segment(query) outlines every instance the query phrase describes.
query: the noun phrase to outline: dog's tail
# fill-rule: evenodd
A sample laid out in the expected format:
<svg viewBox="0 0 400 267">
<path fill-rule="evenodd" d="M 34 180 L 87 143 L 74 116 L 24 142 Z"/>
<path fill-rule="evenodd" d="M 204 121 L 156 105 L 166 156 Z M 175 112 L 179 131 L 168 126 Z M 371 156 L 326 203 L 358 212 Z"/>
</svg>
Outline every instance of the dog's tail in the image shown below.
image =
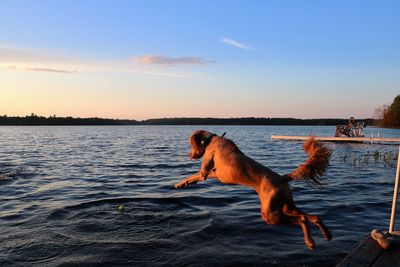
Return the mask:
<svg viewBox="0 0 400 267">
<path fill-rule="evenodd" d="M 321 143 L 317 141 L 314 137 L 309 137 L 304 144 L 304 149 L 309 156 L 305 163 L 301 165 L 291 173 L 286 175 L 290 180 L 303 180 L 317 186 L 324 184 L 321 178 L 326 172 L 332 152 L 331 149 L 325 146 Z"/>
</svg>

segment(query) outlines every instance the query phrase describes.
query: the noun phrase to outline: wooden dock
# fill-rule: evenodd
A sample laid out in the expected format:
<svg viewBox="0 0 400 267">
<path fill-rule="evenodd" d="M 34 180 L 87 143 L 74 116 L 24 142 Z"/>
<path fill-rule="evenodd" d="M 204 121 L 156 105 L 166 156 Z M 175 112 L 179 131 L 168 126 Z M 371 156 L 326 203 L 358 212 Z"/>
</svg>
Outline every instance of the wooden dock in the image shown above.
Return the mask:
<svg viewBox="0 0 400 267">
<path fill-rule="evenodd" d="M 320 141 L 339 142 L 360 142 L 364 143 L 365 142 L 373 144 L 374 143 L 396 143 L 400 144 L 400 138 L 393 138 L 371 137 L 339 137 L 319 136 L 315 136 L 315 139 Z M 293 136 L 275 135 L 271 135 L 271 140 L 286 140 L 299 141 L 303 141 L 309 138 L 309 136 Z"/>
<path fill-rule="evenodd" d="M 391 247 L 387 250 L 382 249 L 377 243 L 377 242 L 368 235 L 362 242 L 362 243 L 357 247 L 340 262 L 336 267 L 365 267 L 369 266 L 378 267 L 393 267 L 400 266 L 400 247 L 397 246 Z"/>
</svg>

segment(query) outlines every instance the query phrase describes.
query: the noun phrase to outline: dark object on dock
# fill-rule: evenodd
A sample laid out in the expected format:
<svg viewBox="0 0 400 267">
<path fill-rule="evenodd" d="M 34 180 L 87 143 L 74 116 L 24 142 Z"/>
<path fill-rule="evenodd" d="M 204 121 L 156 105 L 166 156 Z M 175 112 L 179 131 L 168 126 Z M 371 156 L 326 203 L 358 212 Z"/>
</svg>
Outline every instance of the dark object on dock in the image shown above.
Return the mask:
<svg viewBox="0 0 400 267">
<path fill-rule="evenodd" d="M 359 267 L 365 266 L 384 267 L 391 267 L 400 266 L 400 247 L 396 246 L 392 246 L 385 250 L 379 246 L 377 242 L 369 235 L 361 242 L 361 244 L 357 247 L 345 258 L 335 267 L 346 267 L 350 266 Z"/>
<path fill-rule="evenodd" d="M 337 125 L 336 128 L 335 137 L 339 137 L 343 135 L 349 137 L 364 137 L 364 129 L 365 123 L 363 122 L 355 122 L 355 121 L 354 117 L 351 117 L 347 125 Z"/>
<path fill-rule="evenodd" d="M 399 246 L 400 244 L 400 232 L 398 231 L 392 231 L 392 234 L 387 231 L 378 231 L 377 229 L 373 229 L 371 233 L 371 237 L 377 242 L 380 247 L 386 250 L 387 249 L 392 246 Z"/>
</svg>

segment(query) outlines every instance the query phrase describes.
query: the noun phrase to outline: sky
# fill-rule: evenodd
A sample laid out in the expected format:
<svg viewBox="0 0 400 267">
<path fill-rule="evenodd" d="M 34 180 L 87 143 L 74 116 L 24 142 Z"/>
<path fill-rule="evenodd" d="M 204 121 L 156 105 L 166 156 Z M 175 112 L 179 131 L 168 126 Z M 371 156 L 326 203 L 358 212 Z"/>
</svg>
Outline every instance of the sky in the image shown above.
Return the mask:
<svg viewBox="0 0 400 267">
<path fill-rule="evenodd" d="M 366 118 L 373 117 L 375 109 L 391 102 L 400 91 L 400 1 L 357 1 L 353 0 L 335 1 L 270 1 L 146 0 L 125 1 L 121 0 L 57 0 L 25 0 L 0 0 L 0 115 L 23 116 L 33 113 L 45 116 L 97 117 L 141 120 L 152 118 L 175 117 L 280 117 L 307 118 Z"/>
</svg>

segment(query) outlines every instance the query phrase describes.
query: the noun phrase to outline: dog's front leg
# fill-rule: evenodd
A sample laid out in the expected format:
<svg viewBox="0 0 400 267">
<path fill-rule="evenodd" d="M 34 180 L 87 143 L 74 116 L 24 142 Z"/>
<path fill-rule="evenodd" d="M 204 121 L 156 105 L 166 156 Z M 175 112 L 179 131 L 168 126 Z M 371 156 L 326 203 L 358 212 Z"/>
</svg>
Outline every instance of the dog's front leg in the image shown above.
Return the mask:
<svg viewBox="0 0 400 267">
<path fill-rule="evenodd" d="M 181 188 L 187 186 L 187 185 L 196 183 L 201 180 L 201 174 L 202 173 L 198 172 L 197 173 L 191 176 L 176 184 L 175 183 L 175 188 Z"/>
<path fill-rule="evenodd" d="M 175 183 L 175 188 L 181 188 L 190 184 L 194 184 L 198 182 L 199 181 L 203 181 L 207 179 L 209 177 L 213 178 L 217 178 L 216 175 L 213 160 L 211 156 L 204 156 L 201 168 L 199 172 L 195 174 L 176 184 Z"/>
<path fill-rule="evenodd" d="M 195 184 L 199 181 L 201 181 L 205 180 L 202 175 L 201 172 L 197 172 L 197 173 L 191 176 L 176 184 L 175 183 L 175 188 L 182 188 L 190 184 Z M 212 178 L 217 178 L 215 171 L 215 168 L 208 173 L 207 177 Z"/>
</svg>

